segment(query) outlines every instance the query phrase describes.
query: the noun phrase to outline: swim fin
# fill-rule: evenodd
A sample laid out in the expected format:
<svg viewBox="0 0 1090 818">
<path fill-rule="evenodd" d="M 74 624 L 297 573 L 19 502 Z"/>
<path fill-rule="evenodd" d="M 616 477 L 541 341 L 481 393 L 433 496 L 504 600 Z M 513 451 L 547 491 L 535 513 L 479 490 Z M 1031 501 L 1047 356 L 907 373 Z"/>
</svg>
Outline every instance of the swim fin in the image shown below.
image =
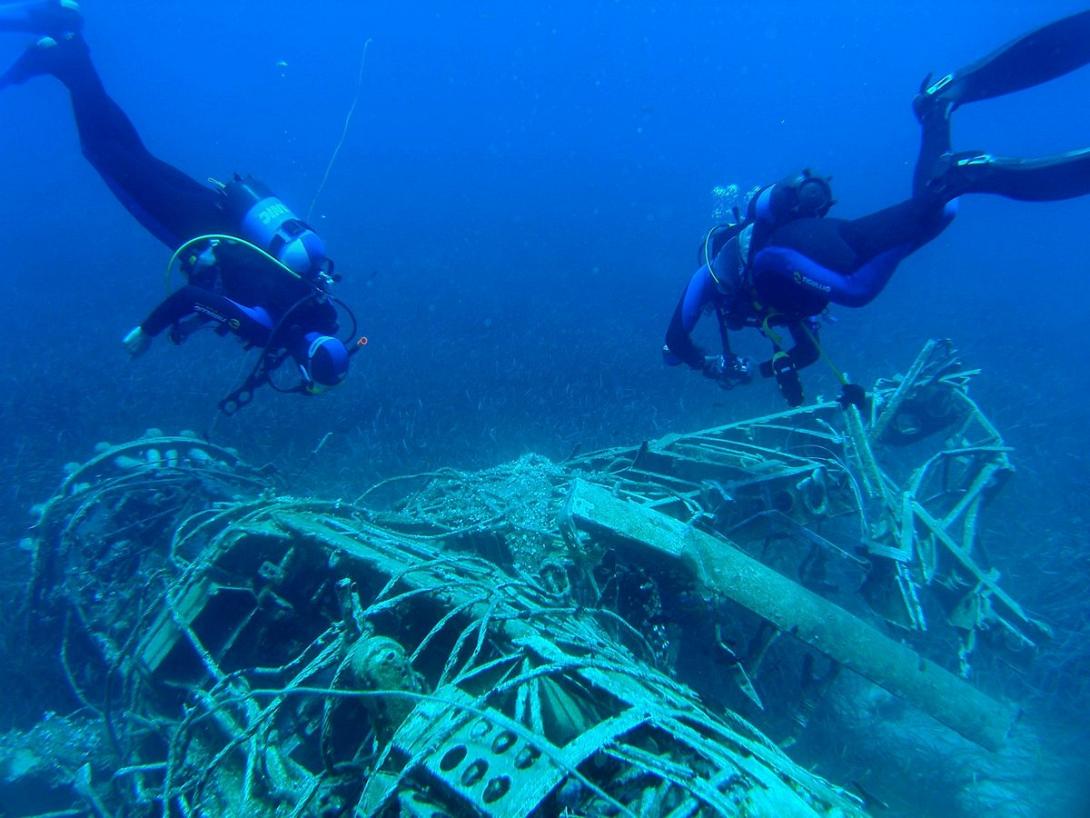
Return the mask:
<svg viewBox="0 0 1090 818">
<path fill-rule="evenodd" d="M 1090 194 L 1090 147 L 1059 154 L 1035 158 L 1024 158 L 997 156 L 977 151 L 944 154 L 936 165 L 927 184 L 927 191 L 946 202 L 965 193 L 988 193 L 1022 201 L 1056 201 Z"/>
<path fill-rule="evenodd" d="M 1007 43 L 981 59 L 933 82 L 927 77 L 913 103 L 914 112 L 921 122 L 934 111 L 940 111 L 946 116 L 960 105 L 1004 95 L 1035 86 L 1061 76 L 1090 63 L 1090 11 L 1083 11 L 1042 26 Z"/>
<path fill-rule="evenodd" d="M 71 33 L 57 38 L 50 36 L 43 37 L 27 48 L 24 52 L 0 77 L 0 91 L 11 85 L 19 85 L 34 77 L 46 74 L 53 75 L 63 79 L 67 68 L 86 54 L 87 48 L 82 38 L 75 34 Z"/>
<path fill-rule="evenodd" d="M 32 33 L 31 34 L 58 36 L 80 31 L 83 25 L 83 20 L 77 0 L 18 0 L 14 2 L 0 2 L 0 31 Z"/>
</svg>

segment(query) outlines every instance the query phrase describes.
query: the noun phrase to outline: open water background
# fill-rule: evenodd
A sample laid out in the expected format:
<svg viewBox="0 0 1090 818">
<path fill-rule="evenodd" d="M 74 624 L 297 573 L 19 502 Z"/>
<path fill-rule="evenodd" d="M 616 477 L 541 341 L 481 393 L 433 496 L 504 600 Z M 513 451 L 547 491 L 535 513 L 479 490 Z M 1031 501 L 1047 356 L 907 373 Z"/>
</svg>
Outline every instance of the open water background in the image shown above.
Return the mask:
<svg viewBox="0 0 1090 818">
<path fill-rule="evenodd" d="M 81 157 L 64 90 L 47 77 L 0 95 L 0 277 L 0 551 L 8 565 L 4 598 L 13 598 L 25 577 L 27 508 L 51 494 L 65 461 L 86 459 L 97 440 L 126 441 L 150 427 L 197 430 L 283 471 L 294 491 L 351 497 L 380 477 L 444 466 L 480 468 L 533 450 L 553 457 L 779 410 L 779 397 L 768 383 L 726 394 L 686 371 L 661 367 L 661 338 L 710 218 L 714 184 L 763 184 L 805 166 L 833 176 L 839 216 L 861 215 L 907 196 L 919 133 L 909 105 L 924 73 L 949 71 L 1037 25 L 1080 9 L 1078 2 L 658 2 L 186 2 L 128 3 L 86 0 L 86 34 L 102 76 L 154 152 L 197 178 L 253 172 L 302 215 L 314 195 L 354 95 L 362 45 L 372 38 L 358 111 L 313 219 L 346 277 L 339 294 L 355 306 L 369 343 L 346 385 L 316 401 L 264 393 L 237 418 L 216 418 L 215 405 L 249 366 L 234 343 L 203 333 L 179 349 L 160 338 L 146 357 L 129 362 L 119 339 L 161 299 L 167 251 L 130 219 Z M 954 226 L 903 264 L 883 296 L 863 311 L 840 310 L 824 341 L 835 362 L 863 382 L 904 369 L 928 337 L 952 337 L 969 363 L 984 369 L 973 393 L 1016 449 L 1018 474 L 986 516 L 985 541 L 1011 592 L 1057 625 L 1057 645 L 1030 679 L 1035 704 L 1076 723 L 1090 707 L 1088 625 L 1087 319 L 1090 314 L 1089 199 L 1036 205 L 967 196 Z M 955 115 L 955 148 L 1013 155 L 1046 154 L 1090 145 L 1089 67 L 1043 87 L 961 109 Z M 819 365 L 805 374 L 810 396 L 834 391 L 832 375 Z M 14 59 L 29 38 L 6 34 L 0 42 L 0 62 Z M 741 350 L 763 356 L 760 339 L 748 338 Z"/>
</svg>

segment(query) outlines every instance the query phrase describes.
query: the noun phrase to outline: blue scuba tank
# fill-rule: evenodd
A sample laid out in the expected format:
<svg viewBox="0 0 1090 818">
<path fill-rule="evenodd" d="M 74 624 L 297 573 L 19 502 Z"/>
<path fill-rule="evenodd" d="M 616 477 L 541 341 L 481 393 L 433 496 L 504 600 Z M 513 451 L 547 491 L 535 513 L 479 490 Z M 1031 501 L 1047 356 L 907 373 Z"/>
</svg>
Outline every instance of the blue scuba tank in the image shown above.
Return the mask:
<svg viewBox="0 0 1090 818">
<path fill-rule="evenodd" d="M 241 236 L 267 252 L 296 273 L 308 278 L 317 276 L 328 262 L 324 242 L 312 228 L 299 218 L 265 185 L 251 176 L 242 177 L 236 174 L 235 179 L 224 187 L 223 192 L 226 198 L 225 212 L 239 227 Z"/>
</svg>

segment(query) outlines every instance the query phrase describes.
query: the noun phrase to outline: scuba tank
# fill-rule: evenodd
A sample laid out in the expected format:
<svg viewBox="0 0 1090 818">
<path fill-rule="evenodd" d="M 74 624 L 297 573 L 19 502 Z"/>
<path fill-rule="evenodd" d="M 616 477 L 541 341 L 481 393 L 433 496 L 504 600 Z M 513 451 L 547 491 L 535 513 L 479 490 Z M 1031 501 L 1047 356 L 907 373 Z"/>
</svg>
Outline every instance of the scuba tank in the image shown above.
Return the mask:
<svg viewBox="0 0 1090 818">
<path fill-rule="evenodd" d="M 236 174 L 234 179 L 222 188 L 225 198 L 224 211 L 239 226 L 241 237 L 263 249 L 287 267 L 303 277 L 312 279 L 329 270 L 331 264 L 326 254 L 324 242 L 312 228 L 299 218 L 265 185 L 251 176 L 242 177 Z"/>
</svg>

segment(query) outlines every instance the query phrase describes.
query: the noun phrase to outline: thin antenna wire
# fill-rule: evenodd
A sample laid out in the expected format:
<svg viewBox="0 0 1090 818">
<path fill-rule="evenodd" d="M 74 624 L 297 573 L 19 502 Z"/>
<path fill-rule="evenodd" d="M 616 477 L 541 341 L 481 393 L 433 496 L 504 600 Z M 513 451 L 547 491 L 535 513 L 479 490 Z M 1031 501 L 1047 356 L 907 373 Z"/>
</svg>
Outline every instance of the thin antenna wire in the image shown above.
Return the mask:
<svg viewBox="0 0 1090 818">
<path fill-rule="evenodd" d="M 372 38 L 368 38 L 364 43 L 362 53 L 355 95 L 347 114 L 340 138 L 331 156 L 321 181 L 308 209 L 305 221 L 310 224 L 315 205 L 327 182 L 338 155 L 346 139 L 352 117 L 355 111 L 360 98 L 367 55 Z"/>
</svg>

